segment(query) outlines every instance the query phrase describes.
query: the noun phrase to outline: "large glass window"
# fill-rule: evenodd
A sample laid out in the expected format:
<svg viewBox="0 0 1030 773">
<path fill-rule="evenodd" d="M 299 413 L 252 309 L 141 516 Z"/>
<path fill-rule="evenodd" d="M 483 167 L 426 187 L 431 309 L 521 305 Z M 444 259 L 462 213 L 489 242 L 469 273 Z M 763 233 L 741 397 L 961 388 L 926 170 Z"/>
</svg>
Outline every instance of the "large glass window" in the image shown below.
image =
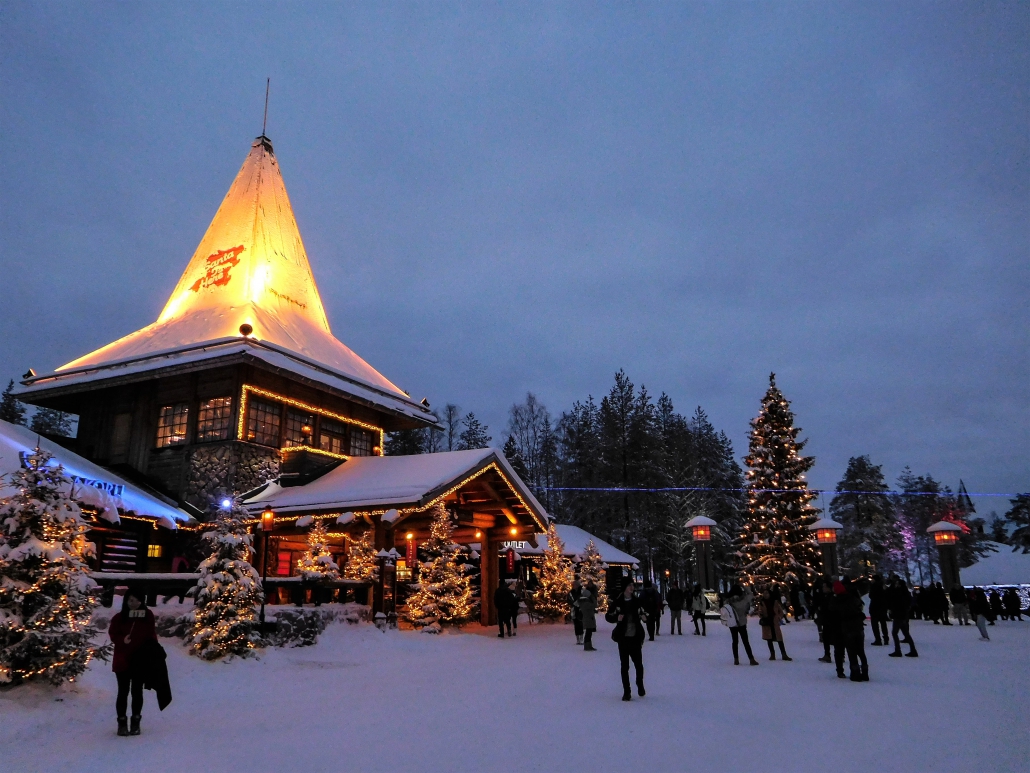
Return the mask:
<svg viewBox="0 0 1030 773">
<path fill-rule="evenodd" d="M 284 446 L 288 447 L 295 446 L 307 446 L 311 445 L 313 434 L 314 418 L 312 414 L 299 412 L 294 410 L 287 410 L 286 422 L 284 436 Z"/>
<path fill-rule="evenodd" d="M 366 430 L 355 427 L 350 427 L 350 455 L 355 456 L 371 456 L 373 444 L 372 439 L 372 433 Z"/>
<path fill-rule="evenodd" d="M 200 402 L 197 425 L 197 442 L 220 440 L 226 440 L 229 436 L 232 402 L 232 397 L 223 397 Z"/>
<path fill-rule="evenodd" d="M 347 433 L 347 427 L 341 423 L 323 417 L 320 424 L 319 447 L 323 450 L 342 455 L 346 455 L 347 451 L 346 443 Z"/>
<path fill-rule="evenodd" d="M 260 400 L 251 399 L 248 403 L 247 410 L 247 440 L 259 444 L 278 447 L 280 442 L 281 406 Z"/>
<path fill-rule="evenodd" d="M 186 437 L 188 414 L 188 406 L 185 402 L 172 405 L 162 406 L 159 410 L 157 438 L 156 444 L 158 448 L 167 447 L 186 443 Z"/>
</svg>

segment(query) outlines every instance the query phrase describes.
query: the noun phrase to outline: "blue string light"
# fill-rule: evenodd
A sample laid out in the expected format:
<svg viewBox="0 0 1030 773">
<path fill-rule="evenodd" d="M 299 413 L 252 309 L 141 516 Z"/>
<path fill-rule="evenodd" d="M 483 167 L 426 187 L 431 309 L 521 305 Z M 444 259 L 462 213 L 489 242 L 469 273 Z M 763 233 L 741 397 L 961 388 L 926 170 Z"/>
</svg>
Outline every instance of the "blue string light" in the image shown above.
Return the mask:
<svg viewBox="0 0 1030 773">
<path fill-rule="evenodd" d="M 878 494 L 900 496 L 955 496 L 954 492 L 909 492 L 890 490 L 882 491 L 838 490 L 808 488 L 802 489 L 760 489 L 738 488 L 701 487 L 560 487 L 532 486 L 537 491 L 570 491 L 628 493 L 701 492 L 801 493 L 873 495 Z M 995 497 L 1014 498 L 1022 495 L 1014 493 L 967 492 L 969 497 Z"/>
</svg>

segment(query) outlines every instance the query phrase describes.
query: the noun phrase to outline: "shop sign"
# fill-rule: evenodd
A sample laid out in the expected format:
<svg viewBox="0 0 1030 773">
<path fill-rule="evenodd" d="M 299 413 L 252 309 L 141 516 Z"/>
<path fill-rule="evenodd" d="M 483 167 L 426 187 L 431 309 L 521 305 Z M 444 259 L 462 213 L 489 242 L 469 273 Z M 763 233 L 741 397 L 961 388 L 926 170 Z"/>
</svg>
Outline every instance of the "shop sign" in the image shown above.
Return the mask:
<svg viewBox="0 0 1030 773">
<path fill-rule="evenodd" d="M 525 541 L 507 541 L 502 543 L 502 548 L 507 548 L 513 550 L 524 550 L 529 547 L 529 543 Z"/>
</svg>

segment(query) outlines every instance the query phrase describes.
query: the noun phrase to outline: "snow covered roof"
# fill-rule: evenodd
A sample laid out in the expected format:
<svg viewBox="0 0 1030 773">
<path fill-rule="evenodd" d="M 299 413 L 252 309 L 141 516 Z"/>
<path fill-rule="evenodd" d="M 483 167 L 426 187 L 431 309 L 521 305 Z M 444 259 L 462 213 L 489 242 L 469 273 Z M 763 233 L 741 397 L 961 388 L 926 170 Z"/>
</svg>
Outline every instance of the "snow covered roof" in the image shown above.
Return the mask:
<svg viewBox="0 0 1030 773">
<path fill-rule="evenodd" d="M 987 554 L 975 564 L 960 571 L 960 577 L 963 585 L 1013 585 L 1030 584 L 1030 554 L 1024 554 L 1020 551 L 1013 552 L 1010 545 L 993 543 L 998 552 Z"/>
<path fill-rule="evenodd" d="M 347 392 L 361 391 L 360 397 L 432 424 L 436 421 L 427 410 L 332 335 L 270 140 L 260 136 L 254 143 L 230 189 L 156 322 L 46 374 L 26 380 L 18 393 L 24 395 L 62 385 L 124 376 L 181 363 L 220 356 L 233 346 L 245 346 L 255 357 L 290 371 L 304 370 L 302 375 L 324 381 Z"/>
<path fill-rule="evenodd" d="M 280 513 L 324 511 L 423 505 L 447 489 L 492 464 L 498 464 L 504 476 L 530 508 L 541 527 L 545 527 L 548 517 L 544 509 L 514 471 L 499 450 L 487 448 L 482 449 L 402 456 L 385 456 L 353 457 L 324 475 L 302 486 L 282 487 L 273 483 L 246 502 L 247 508 L 254 511 L 269 507 Z"/>
<path fill-rule="evenodd" d="M 576 526 L 561 524 L 554 524 L 557 532 L 565 546 L 564 555 L 571 557 L 577 555 L 582 555 L 586 549 L 587 542 L 592 540 L 604 563 L 634 565 L 638 563 L 637 559 L 603 540 Z M 534 548 L 528 544 L 524 547 L 519 547 L 519 553 L 527 555 L 542 555 L 547 548 L 548 544 L 546 534 L 537 536 L 538 547 Z"/>
<path fill-rule="evenodd" d="M 37 446 L 51 454 L 73 481 L 71 494 L 74 499 L 82 504 L 96 507 L 104 519 L 117 524 L 119 512 L 154 517 L 166 528 L 175 528 L 175 523 L 188 521 L 190 517 L 187 513 L 142 490 L 126 480 L 24 427 L 0 420 L 0 499 L 14 493 L 7 476 L 22 467 L 22 454 L 32 454 Z"/>
</svg>

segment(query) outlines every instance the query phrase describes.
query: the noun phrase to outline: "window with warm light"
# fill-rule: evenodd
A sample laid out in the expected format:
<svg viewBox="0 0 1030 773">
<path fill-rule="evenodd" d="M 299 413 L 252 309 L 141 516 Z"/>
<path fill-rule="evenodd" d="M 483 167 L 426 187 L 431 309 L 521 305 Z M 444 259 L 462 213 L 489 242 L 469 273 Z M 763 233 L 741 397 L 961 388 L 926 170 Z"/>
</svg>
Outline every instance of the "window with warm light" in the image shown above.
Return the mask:
<svg viewBox="0 0 1030 773">
<path fill-rule="evenodd" d="M 147 558 L 158 558 L 162 557 L 163 553 L 163 546 L 159 544 L 148 544 L 147 551 Z"/>
<path fill-rule="evenodd" d="M 247 402 L 247 440 L 254 443 L 271 446 L 279 446 L 280 439 L 281 413 L 281 407 L 272 403 L 253 399 Z"/>
<path fill-rule="evenodd" d="M 188 406 L 185 402 L 172 405 L 162 406 L 159 410 L 157 437 L 156 444 L 158 448 L 168 447 L 185 443 L 186 438 L 188 415 Z"/>
<path fill-rule="evenodd" d="M 346 445 L 347 429 L 342 423 L 325 418 L 320 421 L 319 446 L 322 450 L 336 454 L 345 455 L 347 451 Z"/>
<path fill-rule="evenodd" d="M 201 442 L 221 440 L 225 440 L 229 437 L 232 403 L 232 397 L 221 397 L 203 401 L 199 405 L 197 424 L 197 441 Z"/>
<path fill-rule="evenodd" d="M 283 445 L 287 447 L 311 445 L 314 422 L 314 416 L 309 413 L 305 413 L 287 409 L 286 421 L 283 440 Z"/>
</svg>

